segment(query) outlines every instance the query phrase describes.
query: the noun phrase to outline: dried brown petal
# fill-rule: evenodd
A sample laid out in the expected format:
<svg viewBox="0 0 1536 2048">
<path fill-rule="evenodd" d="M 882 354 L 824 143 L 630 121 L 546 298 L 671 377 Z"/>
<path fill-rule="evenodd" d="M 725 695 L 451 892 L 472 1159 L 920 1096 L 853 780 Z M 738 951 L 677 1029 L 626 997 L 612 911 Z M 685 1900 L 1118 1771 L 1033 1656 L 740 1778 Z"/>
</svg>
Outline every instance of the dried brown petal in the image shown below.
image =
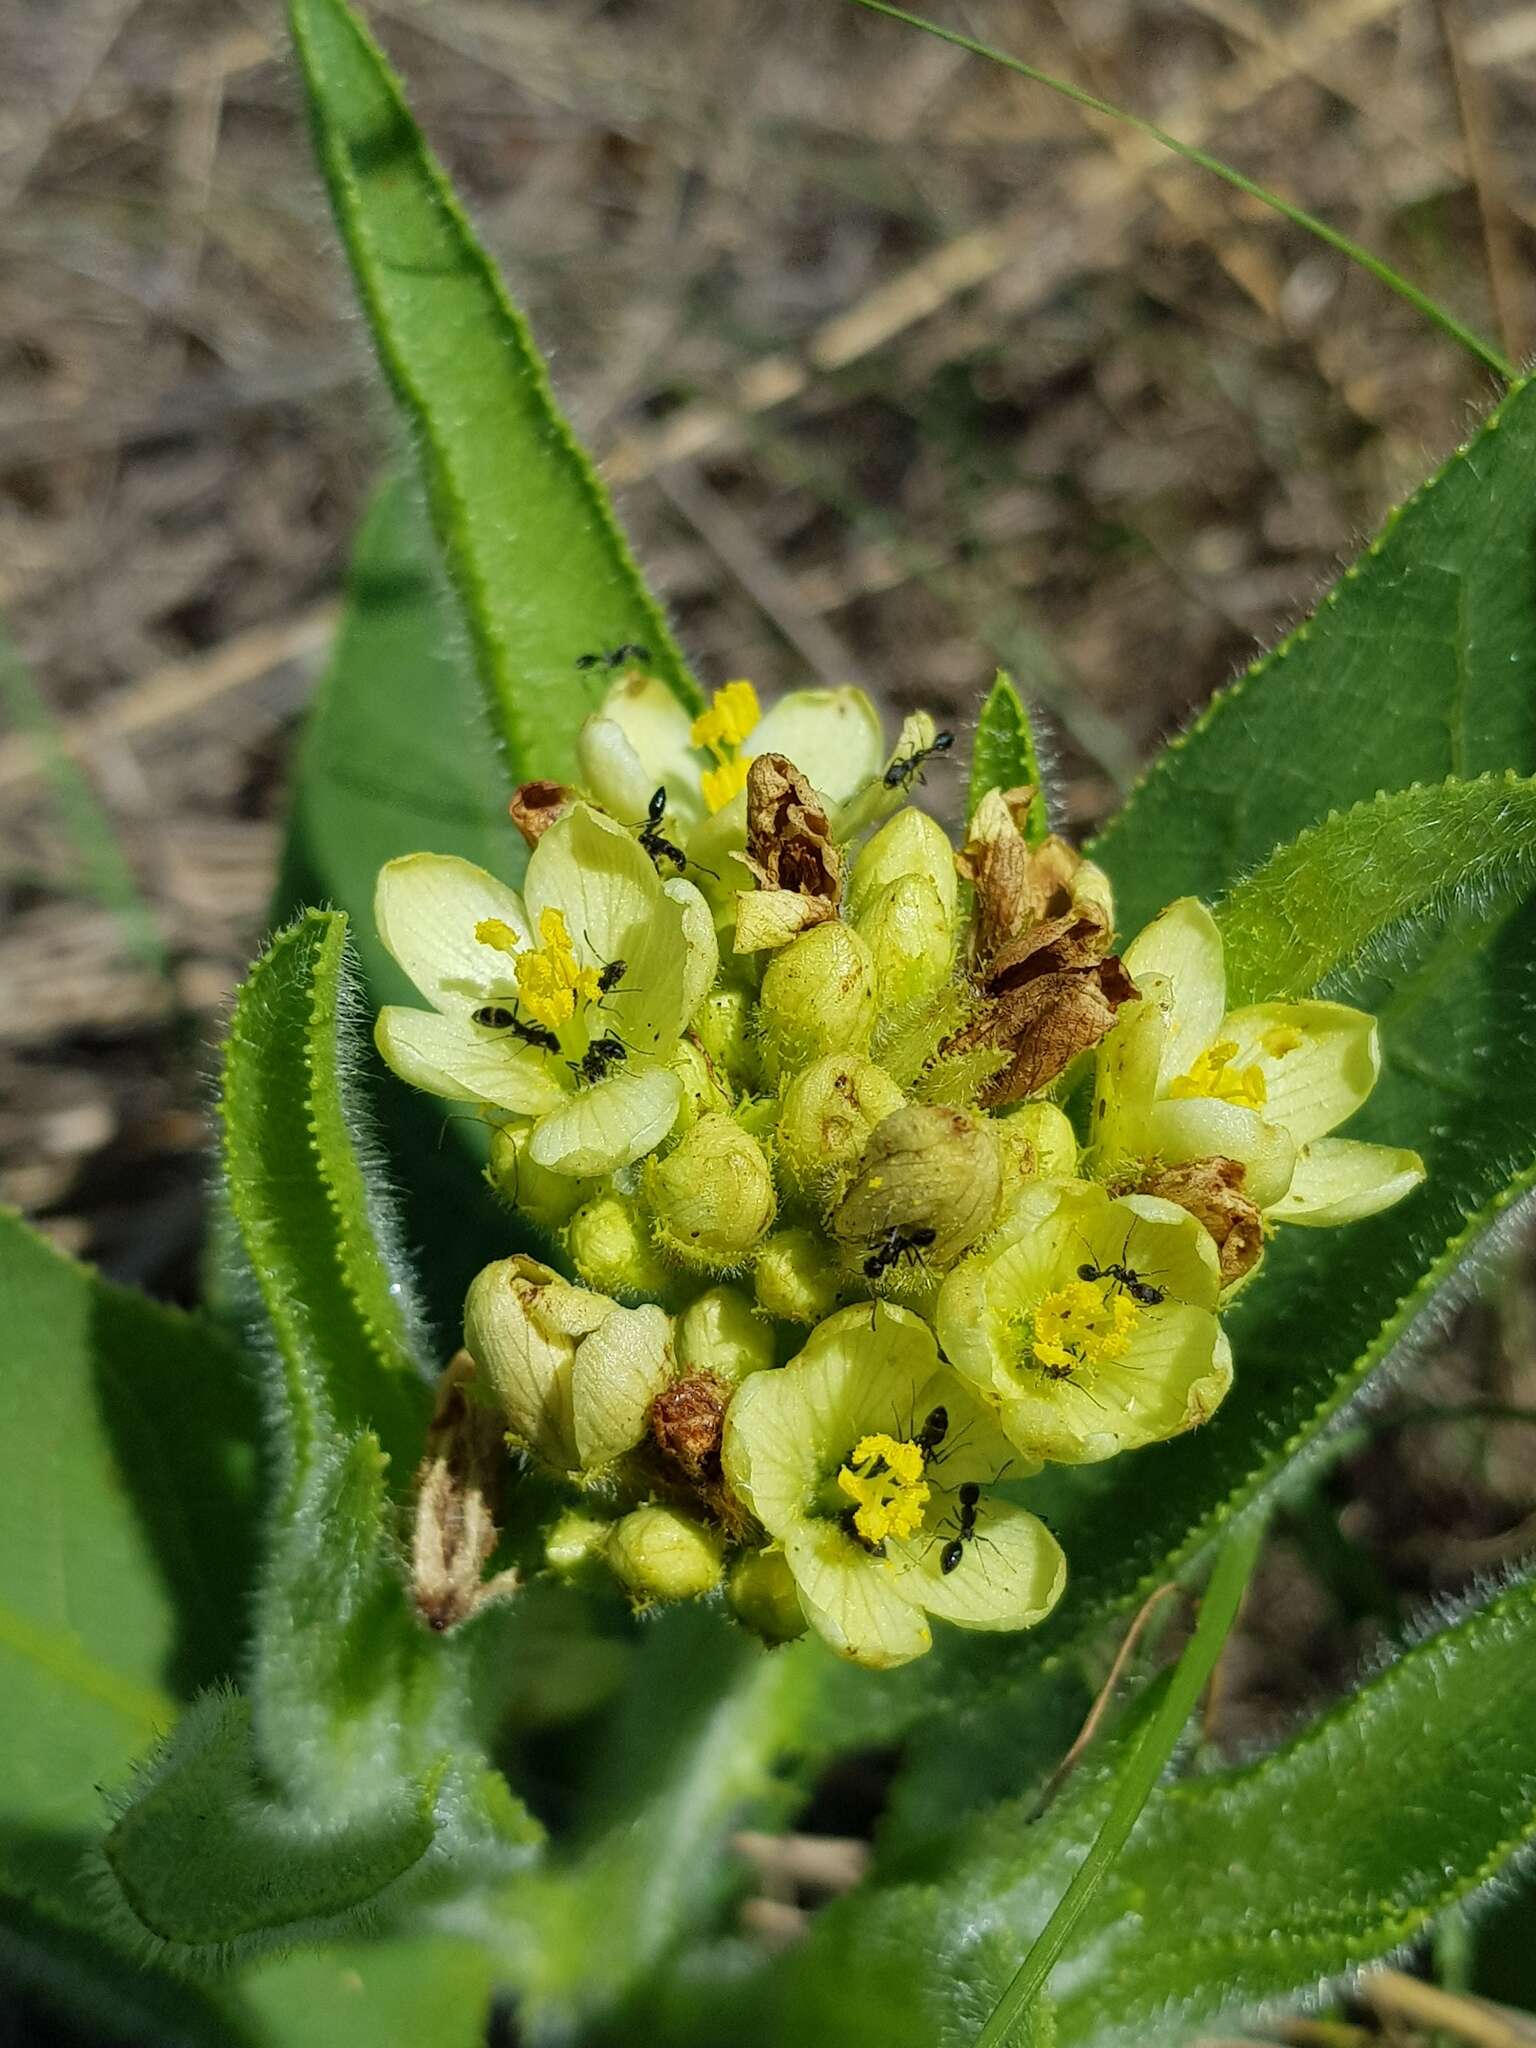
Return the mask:
<svg viewBox="0 0 1536 2048">
<path fill-rule="evenodd" d="M 943 1048 L 946 1054 L 964 1054 L 986 1047 L 1008 1052 L 1009 1064 L 987 1084 L 980 1098 L 983 1108 L 1001 1107 L 1049 1086 L 1078 1055 L 1096 1046 L 1114 1024 L 1116 1009 L 1139 993 L 1116 955 L 1083 966 L 1049 967 L 1015 981 L 987 1000 L 975 1018 Z M 1019 973 L 1040 956 L 1031 956 L 1018 966 Z"/>
<path fill-rule="evenodd" d="M 780 900 L 775 916 L 765 921 L 752 918 L 753 892 L 742 892 L 740 907 L 745 923 L 738 924 L 737 951 L 784 944 L 798 931 L 836 916 L 842 885 L 842 860 L 831 834 L 829 819 L 814 789 L 786 757 L 767 753 L 752 760 L 747 783 L 748 834 L 744 862 L 760 886 L 757 895 L 769 892 Z"/>
<path fill-rule="evenodd" d="M 459 1351 L 443 1374 L 416 1482 L 416 1503 L 412 1550 L 412 1596 L 421 1618 L 435 1631 L 443 1632 L 460 1624 L 490 1602 L 510 1596 L 520 1583 L 517 1571 L 505 1571 L 487 1581 L 481 1575 L 498 1542 L 497 1514 L 507 1458 L 502 1419 L 475 1401 L 469 1390 L 476 1369 L 468 1351 Z"/>
<path fill-rule="evenodd" d="M 987 968 L 1004 949 L 1040 923 L 1079 923 L 1098 935 L 1096 955 L 1105 952 L 1113 920 L 1108 879 L 1065 841 L 1053 835 L 1033 847 L 1027 839 L 1027 819 L 1038 794 L 1031 786 L 987 792 L 972 818 L 966 843 L 956 862 L 975 890 L 976 908 L 971 957 Z"/>
<path fill-rule="evenodd" d="M 1238 1161 L 1222 1156 L 1213 1156 L 1159 1169 L 1143 1178 L 1136 1191 L 1172 1201 L 1196 1217 L 1217 1244 L 1223 1285 L 1231 1285 L 1251 1270 L 1263 1251 L 1263 1228 L 1260 1210 L 1242 1192 L 1246 1168 Z"/>
<path fill-rule="evenodd" d="M 545 832 L 569 812 L 579 795 L 577 791 L 553 781 L 535 780 L 523 784 L 515 792 L 509 806 L 509 814 L 530 848 L 536 845 Z"/>
</svg>

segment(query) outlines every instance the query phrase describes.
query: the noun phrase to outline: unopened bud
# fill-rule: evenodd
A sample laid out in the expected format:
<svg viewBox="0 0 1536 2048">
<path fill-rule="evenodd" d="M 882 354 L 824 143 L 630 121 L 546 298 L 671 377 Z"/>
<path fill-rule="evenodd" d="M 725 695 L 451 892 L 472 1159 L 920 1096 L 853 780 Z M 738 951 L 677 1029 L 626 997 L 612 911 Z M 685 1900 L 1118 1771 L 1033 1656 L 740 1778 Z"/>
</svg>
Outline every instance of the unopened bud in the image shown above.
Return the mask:
<svg viewBox="0 0 1536 2048">
<path fill-rule="evenodd" d="M 533 1260 L 519 1256 L 486 1267 L 471 1284 L 465 1314 L 465 1345 L 500 1407 L 511 1434 L 557 1471 L 591 1470 L 608 1463 L 641 1442 L 651 1401 L 672 1375 L 669 1320 L 659 1308 L 624 1309 L 600 1295 L 573 1286 Z"/>
<path fill-rule="evenodd" d="M 999 1147 L 991 1122 L 948 1107 L 915 1106 L 899 1110 L 877 1127 L 866 1146 L 861 1171 L 831 1221 L 835 1234 L 847 1244 L 898 1250 L 908 1246 L 925 1264 L 943 1270 L 992 1227 L 998 1212 L 1001 1183 Z"/>
<path fill-rule="evenodd" d="M 621 1299 L 670 1302 L 676 1280 L 656 1250 L 638 1204 L 629 1196 L 610 1191 L 593 1197 L 571 1218 L 566 1237 L 568 1252 L 579 1275 L 588 1285 Z"/>
<path fill-rule="evenodd" d="M 900 1009 L 929 997 L 950 979 L 955 951 L 952 913 L 947 913 L 936 884 L 926 875 L 908 875 L 886 883 L 871 896 L 856 918 L 856 929 L 869 947 L 874 961 L 882 1008 Z"/>
<path fill-rule="evenodd" d="M 611 1519 L 595 1515 L 582 1508 L 573 1507 L 565 1510 L 546 1533 L 544 1548 L 546 1564 L 563 1580 L 578 1577 L 604 1555 L 613 1526 Z"/>
<path fill-rule="evenodd" d="M 712 1590 L 721 1577 L 723 1545 L 721 1537 L 702 1523 L 671 1508 L 654 1503 L 634 1510 L 613 1526 L 606 1555 L 615 1574 L 638 1600 L 644 1603 L 678 1601 L 698 1597 Z"/>
<path fill-rule="evenodd" d="M 672 1151 L 647 1163 L 644 1174 L 644 1195 L 653 1217 L 659 1243 L 683 1263 L 696 1269 L 717 1271 L 737 1267 L 768 1230 L 777 1205 L 771 1172 L 762 1145 L 727 1116 L 711 1114 L 702 1116 Z"/>
<path fill-rule="evenodd" d="M 767 1316 L 792 1323 L 812 1325 L 824 1319 L 837 1306 L 843 1280 L 825 1240 L 806 1228 L 791 1228 L 773 1233 L 760 1248 L 754 1267 L 754 1286 L 758 1305 Z"/>
<path fill-rule="evenodd" d="M 725 1593 L 730 1606 L 740 1622 L 769 1645 L 789 1642 L 804 1633 L 808 1625 L 793 1577 L 781 1551 L 773 1550 L 743 1552 L 731 1569 Z"/>
<path fill-rule="evenodd" d="M 958 882 L 953 849 L 943 828 L 927 814 L 909 805 L 900 811 L 870 839 L 853 866 L 848 888 L 848 914 L 858 920 L 880 892 L 892 882 L 914 876 L 929 880 L 937 891 L 947 927 L 953 924 L 958 900 Z"/>
<path fill-rule="evenodd" d="M 511 1433 L 546 1463 L 561 1471 L 578 1465 L 571 1414 L 571 1378 L 578 1341 L 611 1315 L 615 1305 L 604 1297 L 569 1285 L 555 1271 L 521 1255 L 486 1266 L 471 1284 L 465 1308 L 465 1344 L 478 1369 L 478 1375 L 496 1398 Z"/>
<path fill-rule="evenodd" d="M 831 1053 L 795 1076 L 784 1092 L 777 1130 L 777 1158 L 796 1193 L 817 1204 L 836 1198 L 860 1162 L 865 1143 L 875 1126 L 904 1103 L 901 1089 L 875 1062 L 859 1054 Z"/>
<path fill-rule="evenodd" d="M 491 1138 L 488 1178 L 504 1199 L 533 1224 L 550 1232 L 561 1227 L 592 1193 L 597 1183 L 550 1170 L 532 1159 L 528 1149 L 533 1127 L 531 1122 L 497 1127 Z"/>
<path fill-rule="evenodd" d="M 1078 1147 L 1072 1123 L 1055 1103 L 1039 1101 L 1024 1104 L 1007 1116 L 994 1120 L 992 1126 L 1002 1147 L 1004 1195 L 1020 1182 L 1047 1179 L 1070 1179 L 1076 1174 Z"/>
<path fill-rule="evenodd" d="M 773 957 L 763 977 L 760 1000 L 769 1068 L 777 1074 L 790 1073 L 831 1051 L 859 1052 L 867 1045 L 876 1016 L 875 966 L 867 945 L 847 923 L 833 920 L 805 932 Z"/>
<path fill-rule="evenodd" d="M 679 1136 L 706 1114 L 730 1112 L 731 1099 L 704 1048 L 690 1034 L 679 1041 L 668 1062 L 683 1084 L 683 1102 L 671 1135 Z"/>
<path fill-rule="evenodd" d="M 705 995 L 694 1015 L 692 1030 L 719 1075 L 738 1090 L 751 1091 L 761 1084 L 762 1070 L 759 1050 L 751 1023 L 753 1007 L 751 992 L 738 983 L 719 984 Z"/>
<path fill-rule="evenodd" d="M 713 1373 L 731 1385 L 738 1384 L 751 1373 L 773 1366 L 775 1350 L 772 1332 L 762 1316 L 756 1313 L 746 1295 L 735 1288 L 721 1285 L 710 1288 L 691 1303 L 676 1323 L 674 1346 L 679 1369 L 685 1374 Z"/>
<path fill-rule="evenodd" d="M 614 1309 L 596 1329 L 579 1343 L 571 1374 L 572 1431 L 580 1468 L 587 1472 L 602 1468 L 638 1444 L 646 1435 L 651 1404 L 669 1383 L 674 1369 L 670 1319 L 656 1306 Z"/>
</svg>

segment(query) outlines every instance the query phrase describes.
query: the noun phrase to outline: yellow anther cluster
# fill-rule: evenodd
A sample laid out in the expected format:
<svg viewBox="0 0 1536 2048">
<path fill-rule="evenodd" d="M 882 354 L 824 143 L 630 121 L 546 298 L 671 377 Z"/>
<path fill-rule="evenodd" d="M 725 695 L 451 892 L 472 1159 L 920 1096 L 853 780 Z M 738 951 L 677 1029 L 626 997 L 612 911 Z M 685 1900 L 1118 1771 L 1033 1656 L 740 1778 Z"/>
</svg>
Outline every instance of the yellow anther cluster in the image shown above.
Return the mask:
<svg viewBox="0 0 1536 2048">
<path fill-rule="evenodd" d="M 715 692 L 709 708 L 695 719 L 689 732 L 693 746 L 709 750 L 716 765 L 701 772 L 700 788 L 711 814 L 723 809 L 745 786 L 751 759 L 737 751 L 760 721 L 760 706 L 752 683 L 736 679 Z"/>
<path fill-rule="evenodd" d="M 1202 1053 L 1187 1073 L 1172 1080 L 1168 1093 L 1175 1099 L 1214 1098 L 1254 1109 L 1263 1108 L 1267 1099 L 1267 1087 L 1262 1069 L 1256 1065 L 1234 1070 L 1231 1063 L 1238 1055 L 1239 1048 L 1235 1041 L 1220 1041 Z"/>
<path fill-rule="evenodd" d="M 541 913 L 539 924 L 541 947 L 516 954 L 515 971 L 521 1004 L 537 1024 L 556 1031 L 575 1015 L 577 1008 L 600 1000 L 601 990 L 596 969 L 579 966 L 563 914 L 552 906 Z"/>
<path fill-rule="evenodd" d="M 515 954 L 518 949 L 518 938 L 512 927 L 501 918 L 484 918 L 475 925 L 475 937 L 478 943 L 507 954 Z"/>
<path fill-rule="evenodd" d="M 893 1537 L 900 1541 L 919 1530 L 931 1489 L 924 1479 L 924 1452 L 916 1442 L 898 1440 L 879 1432 L 863 1437 L 855 1446 L 850 1460 L 837 1472 L 838 1489 L 856 1504 L 853 1520 L 858 1536 L 872 1548 Z"/>
<path fill-rule="evenodd" d="M 1062 1375 L 1111 1363 L 1125 1356 L 1142 1313 L 1140 1305 L 1108 1280 L 1091 1281 L 1078 1279 L 1043 1296 L 1036 1304 L 1030 1318 L 1029 1346 L 1037 1363 L 1047 1371 Z"/>
</svg>

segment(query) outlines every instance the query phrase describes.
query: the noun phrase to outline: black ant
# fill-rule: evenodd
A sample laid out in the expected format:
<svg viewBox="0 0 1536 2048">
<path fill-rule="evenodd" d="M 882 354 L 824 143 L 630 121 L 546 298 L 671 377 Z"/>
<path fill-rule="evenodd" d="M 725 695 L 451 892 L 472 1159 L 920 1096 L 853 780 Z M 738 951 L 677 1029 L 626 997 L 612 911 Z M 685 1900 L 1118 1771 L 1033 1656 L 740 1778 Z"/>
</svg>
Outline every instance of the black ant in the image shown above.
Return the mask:
<svg viewBox="0 0 1536 2048">
<path fill-rule="evenodd" d="M 575 666 L 581 670 L 590 670 L 600 667 L 613 671 L 620 667 L 627 660 L 646 664 L 651 658 L 650 650 L 645 646 L 635 643 L 624 643 L 608 651 L 585 653 L 576 658 Z"/>
<path fill-rule="evenodd" d="M 938 1405 L 929 1412 L 922 1425 L 913 1438 L 923 1458 L 925 1464 L 933 1459 L 948 1432 L 949 1421 L 947 1409 Z"/>
<path fill-rule="evenodd" d="M 487 1004 L 472 1012 L 471 1021 L 485 1028 L 510 1032 L 526 1044 L 556 1053 L 559 1049 L 559 1040 L 553 1032 L 544 1027 L 526 1022 L 518 1017 L 515 1012 L 501 1005 Z"/>
<path fill-rule="evenodd" d="M 1130 1238 L 1128 1231 L 1120 1260 L 1101 1267 L 1094 1261 L 1083 1262 L 1076 1270 L 1080 1279 L 1091 1282 L 1109 1279 L 1119 1285 L 1138 1304 L 1149 1307 L 1160 1305 L 1166 1300 L 1166 1291 L 1146 1280 L 1125 1262 Z"/>
<path fill-rule="evenodd" d="M 883 783 L 886 788 L 910 790 L 914 783 L 925 781 L 924 767 L 930 758 L 948 751 L 954 744 L 955 734 L 948 730 L 940 730 L 928 746 L 915 748 L 910 754 L 893 759 L 884 772 Z"/>
<path fill-rule="evenodd" d="M 598 976 L 597 985 L 601 995 L 609 994 L 619 986 L 627 969 L 627 962 L 620 958 L 609 962 L 603 966 Z"/>
<path fill-rule="evenodd" d="M 592 1041 L 579 1060 L 568 1060 L 566 1064 L 580 1081 L 592 1086 L 606 1078 L 610 1068 L 621 1063 L 628 1057 L 627 1048 L 616 1034 L 610 1033 Z"/>
<path fill-rule="evenodd" d="M 667 805 L 666 789 L 664 785 L 656 789 L 649 802 L 646 822 L 640 827 L 638 835 L 639 844 L 659 870 L 663 861 L 671 861 L 680 872 L 686 869 L 688 863 L 686 854 L 663 834 L 661 828 L 664 823 Z"/>
<path fill-rule="evenodd" d="M 863 1262 L 863 1274 L 871 1281 L 877 1280 L 889 1269 L 905 1258 L 920 1266 L 923 1262 L 921 1253 L 936 1242 L 937 1232 L 933 1227 L 917 1225 L 911 1226 L 892 1225 L 871 1240 L 871 1250 Z"/>
<path fill-rule="evenodd" d="M 965 1543 L 976 1538 L 976 1525 L 981 1495 L 980 1484 L 966 1481 L 958 1490 L 957 1535 L 945 1545 L 940 1557 L 940 1571 L 947 1576 L 956 1570 L 962 1561 Z"/>
</svg>

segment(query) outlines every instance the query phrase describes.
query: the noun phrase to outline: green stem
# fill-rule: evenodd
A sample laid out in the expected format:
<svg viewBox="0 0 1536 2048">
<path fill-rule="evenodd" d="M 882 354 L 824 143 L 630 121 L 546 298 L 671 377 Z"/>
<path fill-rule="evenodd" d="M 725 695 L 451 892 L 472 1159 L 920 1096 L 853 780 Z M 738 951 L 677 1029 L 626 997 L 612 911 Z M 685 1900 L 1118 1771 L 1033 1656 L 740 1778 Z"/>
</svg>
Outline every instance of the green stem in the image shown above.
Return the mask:
<svg viewBox="0 0 1536 2048">
<path fill-rule="evenodd" d="M 1506 384 L 1516 381 L 1518 372 L 1501 354 L 1383 260 L 1319 218 L 1294 205 L 1201 148 L 1183 142 L 1149 120 L 976 39 L 881 0 L 854 0 L 854 4 L 908 25 L 977 56 L 996 63 L 1091 110 L 1127 124 L 1185 160 L 1195 164 L 1285 217 L 1354 262 L 1417 310 Z"/>
<path fill-rule="evenodd" d="M 1258 1515 L 1230 1532 L 1218 1553 L 1195 1628 L 1158 1705 L 1135 1738 L 1119 1774 L 1111 1807 L 1091 1848 L 976 2041 L 975 2048 L 1002 2048 L 1043 1989 L 1073 1930 L 1128 1839 L 1208 1681 L 1238 1611 L 1265 1535 L 1265 1518 Z"/>
</svg>

